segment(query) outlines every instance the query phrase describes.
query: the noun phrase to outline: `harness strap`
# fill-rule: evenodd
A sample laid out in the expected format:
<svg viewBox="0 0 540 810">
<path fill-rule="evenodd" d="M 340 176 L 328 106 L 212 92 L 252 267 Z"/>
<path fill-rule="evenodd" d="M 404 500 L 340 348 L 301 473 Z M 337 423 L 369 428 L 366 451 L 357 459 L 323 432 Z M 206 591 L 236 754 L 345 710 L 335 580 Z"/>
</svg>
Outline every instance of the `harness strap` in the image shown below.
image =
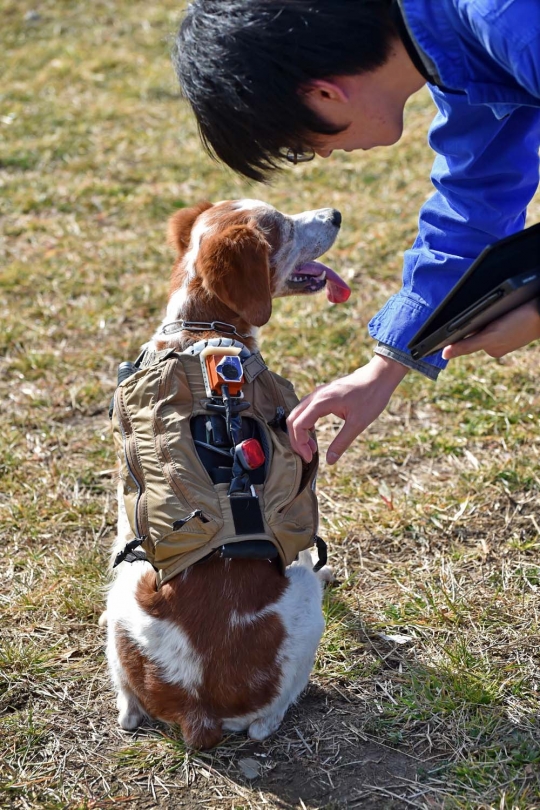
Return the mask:
<svg viewBox="0 0 540 810">
<path fill-rule="evenodd" d="M 231 559 L 275 559 L 279 556 L 276 547 L 269 541 L 247 541 L 225 544 L 219 548 L 220 557 Z M 132 563 L 138 561 L 145 562 L 149 561 L 144 551 L 135 550 L 142 540 L 138 538 L 127 544 L 125 548 L 117 554 L 113 565 L 113 569 L 123 562 Z M 312 569 L 317 573 L 327 562 L 327 545 L 319 536 L 314 536 L 318 554 L 318 560 Z M 219 550 L 215 549 L 196 563 L 199 564 L 207 560 Z M 152 565 L 155 571 L 159 570 Z"/>
<path fill-rule="evenodd" d="M 318 560 L 313 569 L 314 572 L 317 572 L 322 569 L 327 562 L 327 546 L 320 536 L 316 535 L 314 538 L 317 550 Z"/>
<path fill-rule="evenodd" d="M 130 562 L 139 561 L 149 561 L 143 551 L 135 551 L 144 541 L 145 537 L 137 537 L 127 543 L 123 550 L 119 552 L 116 556 L 112 567 L 115 568 L 124 561 Z"/>
<path fill-rule="evenodd" d="M 245 559 L 274 560 L 278 558 L 279 554 L 275 545 L 270 540 L 246 540 L 233 543 L 224 544 L 220 548 L 220 556 L 227 559 Z"/>
</svg>

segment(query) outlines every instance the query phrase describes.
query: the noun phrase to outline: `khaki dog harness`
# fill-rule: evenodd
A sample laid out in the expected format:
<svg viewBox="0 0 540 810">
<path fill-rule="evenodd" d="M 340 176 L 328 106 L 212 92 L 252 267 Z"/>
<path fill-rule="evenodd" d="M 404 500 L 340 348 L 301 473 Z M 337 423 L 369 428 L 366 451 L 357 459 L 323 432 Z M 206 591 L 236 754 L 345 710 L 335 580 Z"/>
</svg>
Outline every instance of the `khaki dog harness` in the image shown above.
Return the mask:
<svg viewBox="0 0 540 810">
<path fill-rule="evenodd" d="M 113 434 L 120 464 L 125 507 L 134 538 L 117 557 L 115 564 L 125 560 L 146 559 L 155 567 L 158 587 L 191 565 L 216 552 L 226 557 L 278 558 L 283 569 L 317 540 L 320 551 L 324 544 L 317 536 L 318 510 L 314 489 L 318 460 L 316 454 L 308 466 L 291 448 L 284 421 L 298 401 L 291 383 L 268 369 L 261 357 L 230 337 L 199 341 L 184 352 L 171 349 L 156 353 L 146 352 L 138 364 L 123 363 L 118 377 L 126 376 L 115 391 L 112 413 Z"/>
</svg>

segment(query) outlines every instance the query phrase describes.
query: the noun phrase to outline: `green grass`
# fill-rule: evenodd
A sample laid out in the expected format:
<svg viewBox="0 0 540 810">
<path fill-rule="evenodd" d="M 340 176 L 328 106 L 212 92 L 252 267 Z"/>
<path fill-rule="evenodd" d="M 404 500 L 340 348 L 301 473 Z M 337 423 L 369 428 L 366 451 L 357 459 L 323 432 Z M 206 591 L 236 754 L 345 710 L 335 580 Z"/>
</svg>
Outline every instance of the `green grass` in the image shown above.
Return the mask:
<svg viewBox="0 0 540 810">
<path fill-rule="evenodd" d="M 366 322 L 399 286 L 402 252 L 414 239 L 418 209 L 430 191 L 426 131 L 433 112 L 427 93 L 418 94 L 408 105 L 405 135 L 398 147 L 335 157 L 287 172 L 269 188 L 251 185 L 211 161 L 200 149 L 194 122 L 179 98 L 168 53 L 182 6 L 169 0 L 158 3 L 64 0 L 3 0 L 0 42 L 0 212 L 3 222 L 0 275 L 0 548 L 0 806 L 19 808 L 97 808 L 114 806 L 291 807 L 405 806 L 510 810 L 540 807 L 539 645 L 540 445 L 537 345 L 495 362 L 479 355 L 454 362 L 435 384 L 413 373 L 403 382 L 388 409 L 335 467 L 320 470 L 321 522 L 339 582 L 325 597 L 326 630 L 307 697 L 289 714 L 279 734 L 259 747 L 232 735 L 215 752 L 200 757 L 186 750 L 177 731 L 145 728 L 134 737 L 118 732 L 97 619 L 103 607 L 109 545 L 114 532 L 114 453 L 106 414 L 119 360 L 133 357 L 162 317 L 172 257 L 165 244 L 166 218 L 178 207 L 200 200 L 259 196 L 289 213 L 328 205 L 343 211 L 343 229 L 327 260 L 350 282 L 354 292 L 346 306 L 329 307 L 324 297 L 276 302 L 273 321 L 262 331 L 262 351 L 270 366 L 294 381 L 300 394 L 369 360 L 372 350 Z M 261 778 L 249 784 L 238 769 L 244 756 L 261 763 Z M 321 422 L 318 435 L 324 449 L 339 427 L 335 419 Z M 539 196 L 530 205 L 531 221 L 540 219 Z"/>
</svg>

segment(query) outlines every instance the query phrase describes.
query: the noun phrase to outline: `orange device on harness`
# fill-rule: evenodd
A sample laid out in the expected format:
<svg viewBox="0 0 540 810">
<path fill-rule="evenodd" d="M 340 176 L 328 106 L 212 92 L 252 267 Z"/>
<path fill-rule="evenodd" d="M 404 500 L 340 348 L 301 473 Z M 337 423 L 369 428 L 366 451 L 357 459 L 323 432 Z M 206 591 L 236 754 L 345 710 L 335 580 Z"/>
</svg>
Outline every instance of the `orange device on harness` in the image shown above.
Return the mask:
<svg viewBox="0 0 540 810">
<path fill-rule="evenodd" d="M 205 368 L 207 377 L 205 381 L 209 392 L 211 396 L 222 396 L 222 386 L 227 384 L 230 396 L 237 397 L 241 394 L 241 390 L 244 383 L 244 378 L 242 364 L 240 359 L 237 355 L 229 354 L 225 355 L 209 354 L 204 357 Z"/>
</svg>

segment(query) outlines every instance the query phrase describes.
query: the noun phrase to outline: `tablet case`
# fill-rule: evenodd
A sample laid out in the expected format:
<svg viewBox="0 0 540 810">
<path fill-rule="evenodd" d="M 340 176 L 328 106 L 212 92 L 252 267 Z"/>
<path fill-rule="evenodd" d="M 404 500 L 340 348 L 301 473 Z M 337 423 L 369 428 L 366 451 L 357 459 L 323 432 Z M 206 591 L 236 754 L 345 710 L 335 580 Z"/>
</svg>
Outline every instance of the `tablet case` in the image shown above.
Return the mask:
<svg viewBox="0 0 540 810">
<path fill-rule="evenodd" d="M 540 295 L 540 223 L 488 246 L 484 250 L 411 340 L 408 347 L 414 359 L 421 359 L 477 331 L 509 311 Z"/>
</svg>

